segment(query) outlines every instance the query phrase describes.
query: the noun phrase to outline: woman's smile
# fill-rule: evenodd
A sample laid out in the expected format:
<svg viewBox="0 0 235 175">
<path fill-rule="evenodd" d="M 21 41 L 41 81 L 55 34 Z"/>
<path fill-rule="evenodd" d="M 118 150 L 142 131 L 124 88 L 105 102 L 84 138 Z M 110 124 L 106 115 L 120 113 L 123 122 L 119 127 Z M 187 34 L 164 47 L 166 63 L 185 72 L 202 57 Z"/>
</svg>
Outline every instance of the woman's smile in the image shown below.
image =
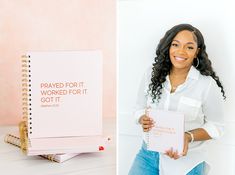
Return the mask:
<svg viewBox="0 0 235 175">
<path fill-rule="evenodd" d="M 177 56 L 173 57 L 175 58 L 175 60 L 180 62 L 185 61 L 188 59 L 186 58 Z"/>
</svg>

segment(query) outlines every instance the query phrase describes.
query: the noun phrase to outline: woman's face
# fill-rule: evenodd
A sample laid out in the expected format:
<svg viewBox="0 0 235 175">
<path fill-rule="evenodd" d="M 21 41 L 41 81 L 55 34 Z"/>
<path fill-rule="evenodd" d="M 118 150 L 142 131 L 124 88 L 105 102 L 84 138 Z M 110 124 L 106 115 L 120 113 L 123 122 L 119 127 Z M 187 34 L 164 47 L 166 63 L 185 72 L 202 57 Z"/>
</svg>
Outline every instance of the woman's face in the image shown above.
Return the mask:
<svg viewBox="0 0 235 175">
<path fill-rule="evenodd" d="M 193 61 L 197 56 L 197 54 L 199 50 L 197 46 L 197 42 L 196 42 L 194 37 L 195 37 L 192 32 L 187 30 L 182 30 L 184 31 L 179 32 L 173 39 L 169 50 L 170 58 L 173 68 L 182 69 L 189 69 L 193 63 Z"/>
</svg>

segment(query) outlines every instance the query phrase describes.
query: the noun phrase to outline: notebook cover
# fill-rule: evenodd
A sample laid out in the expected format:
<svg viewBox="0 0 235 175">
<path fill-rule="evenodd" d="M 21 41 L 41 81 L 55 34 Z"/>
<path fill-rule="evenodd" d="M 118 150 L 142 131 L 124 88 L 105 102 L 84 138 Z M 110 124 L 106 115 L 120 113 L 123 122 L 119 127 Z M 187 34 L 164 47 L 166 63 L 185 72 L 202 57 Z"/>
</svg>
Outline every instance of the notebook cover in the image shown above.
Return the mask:
<svg viewBox="0 0 235 175">
<path fill-rule="evenodd" d="M 155 125 L 147 134 L 147 146 L 148 150 L 164 153 L 172 148 L 175 152 L 177 150 L 179 154 L 183 152 L 184 140 L 184 115 L 178 112 L 159 110 L 150 109 L 149 112 L 149 116 L 155 121 Z"/>
<path fill-rule="evenodd" d="M 87 136 L 102 135 L 102 55 L 100 51 L 96 50 L 94 51 L 76 51 L 28 52 L 27 54 L 29 61 L 29 82 L 29 89 L 30 109 L 28 119 L 28 130 L 29 138 L 63 137 L 80 136 Z"/>
</svg>

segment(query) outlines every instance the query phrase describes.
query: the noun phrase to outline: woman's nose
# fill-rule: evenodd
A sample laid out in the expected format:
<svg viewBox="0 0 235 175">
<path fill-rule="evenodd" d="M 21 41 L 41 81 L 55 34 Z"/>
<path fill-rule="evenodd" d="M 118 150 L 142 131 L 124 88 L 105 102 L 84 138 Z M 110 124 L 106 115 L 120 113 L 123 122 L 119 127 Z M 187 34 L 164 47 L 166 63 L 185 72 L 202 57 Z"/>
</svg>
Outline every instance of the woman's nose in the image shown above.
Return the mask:
<svg viewBox="0 0 235 175">
<path fill-rule="evenodd" d="M 186 53 L 185 49 L 183 47 L 179 47 L 177 52 L 179 53 L 177 54 L 182 54 L 182 55 Z"/>
</svg>

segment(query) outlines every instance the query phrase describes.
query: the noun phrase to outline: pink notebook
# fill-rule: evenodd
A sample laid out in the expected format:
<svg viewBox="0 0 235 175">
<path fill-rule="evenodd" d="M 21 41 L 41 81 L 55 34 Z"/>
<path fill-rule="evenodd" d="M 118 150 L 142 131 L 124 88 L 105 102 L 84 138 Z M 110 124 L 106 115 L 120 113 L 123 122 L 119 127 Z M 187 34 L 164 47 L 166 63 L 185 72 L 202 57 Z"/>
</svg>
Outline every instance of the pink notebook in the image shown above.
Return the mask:
<svg viewBox="0 0 235 175">
<path fill-rule="evenodd" d="M 147 133 L 147 146 L 148 150 L 164 153 L 172 148 L 175 152 L 177 150 L 180 155 L 183 151 L 184 141 L 184 115 L 181 113 L 173 111 L 149 109 L 149 116 L 156 122 L 154 127 Z"/>
<path fill-rule="evenodd" d="M 61 163 L 74 157 L 80 154 L 78 153 L 68 153 L 66 154 L 56 154 L 40 155 L 40 156 L 46 159 L 60 163 Z M 12 134 L 7 134 L 4 139 L 5 142 L 13 145 L 17 147 L 20 147 L 20 140 L 19 133 L 10 133 Z"/>
<path fill-rule="evenodd" d="M 22 83 L 23 99 L 23 117 L 28 119 L 28 137 L 31 143 L 29 150 L 33 151 L 37 146 L 36 142 L 40 139 L 44 140 L 48 139 L 44 148 L 47 147 L 49 151 L 55 149 L 53 143 L 55 138 L 68 139 L 78 137 L 91 137 L 92 141 L 96 136 L 101 139 L 102 133 L 102 56 L 101 51 L 95 50 L 91 50 L 89 51 L 64 51 L 42 52 L 28 52 L 22 61 L 23 75 Z M 62 148 L 68 152 L 68 149 Z M 56 152 L 50 151 L 54 154 Z M 46 154 L 50 154 L 48 151 Z M 43 142 L 38 142 L 42 144 Z"/>
</svg>

